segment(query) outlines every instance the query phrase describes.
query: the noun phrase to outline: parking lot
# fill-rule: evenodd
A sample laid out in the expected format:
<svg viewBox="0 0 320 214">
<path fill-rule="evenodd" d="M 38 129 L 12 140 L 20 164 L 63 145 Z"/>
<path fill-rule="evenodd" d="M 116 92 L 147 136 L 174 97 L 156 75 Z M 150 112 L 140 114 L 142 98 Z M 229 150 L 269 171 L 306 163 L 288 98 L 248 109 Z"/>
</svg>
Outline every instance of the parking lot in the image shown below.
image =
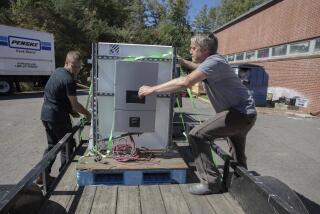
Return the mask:
<svg viewBox="0 0 320 214">
<path fill-rule="evenodd" d="M 247 141 L 247 146 L 248 166 L 250 170 L 254 170 L 263 175 L 267 175 L 275 177 L 284 182 L 301 195 L 310 206 L 319 211 L 320 197 L 319 191 L 320 187 L 320 146 L 319 142 L 320 136 L 320 118 L 306 118 L 287 115 L 259 114 L 256 124 L 249 134 Z M 0 185 L 9 184 L 15 184 L 41 159 L 43 151 L 46 146 L 46 140 L 45 133 L 40 120 L 40 111 L 43 99 L 41 93 L 32 93 L 30 94 L 14 95 L 0 98 Z M 192 108 L 189 100 L 184 99 L 182 111 L 187 111 L 202 114 L 198 115 L 205 118 L 209 115 L 213 114 L 209 104 L 198 100 L 196 109 Z M 87 96 L 80 96 L 80 100 L 84 102 Z"/>
</svg>

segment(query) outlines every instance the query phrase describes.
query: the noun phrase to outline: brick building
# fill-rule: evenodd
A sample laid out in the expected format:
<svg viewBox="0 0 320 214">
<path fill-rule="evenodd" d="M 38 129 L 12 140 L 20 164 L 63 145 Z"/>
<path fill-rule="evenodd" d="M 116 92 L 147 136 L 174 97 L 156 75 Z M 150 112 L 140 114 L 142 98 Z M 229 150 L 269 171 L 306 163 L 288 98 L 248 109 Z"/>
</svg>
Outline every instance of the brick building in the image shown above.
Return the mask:
<svg viewBox="0 0 320 214">
<path fill-rule="evenodd" d="M 297 95 L 304 98 L 308 101 L 307 107 L 301 109 L 306 112 L 320 110 L 320 0 L 271 0 L 246 13 L 234 20 L 214 31 L 219 40 L 219 53 L 225 55 L 230 63 L 247 63 L 261 65 L 264 67 L 269 76 L 269 88 L 287 90 L 292 96 Z"/>
</svg>

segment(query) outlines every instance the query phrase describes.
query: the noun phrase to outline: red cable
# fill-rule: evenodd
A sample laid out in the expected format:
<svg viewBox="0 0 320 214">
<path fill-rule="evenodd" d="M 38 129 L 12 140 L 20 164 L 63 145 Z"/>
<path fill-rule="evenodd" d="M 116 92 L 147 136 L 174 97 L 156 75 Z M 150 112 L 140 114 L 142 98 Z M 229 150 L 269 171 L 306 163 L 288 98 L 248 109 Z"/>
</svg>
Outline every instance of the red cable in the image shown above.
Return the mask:
<svg viewBox="0 0 320 214">
<path fill-rule="evenodd" d="M 114 142 L 112 153 L 114 159 L 120 162 L 139 161 L 150 161 L 154 155 L 145 148 L 136 148 L 135 143 L 133 137 L 129 134 L 130 142 L 129 144 L 126 139 L 122 138 L 116 142 Z M 147 157 L 140 157 L 145 154 L 149 154 L 148 155 Z M 119 143 L 123 141 L 124 139 L 126 143 Z"/>
</svg>

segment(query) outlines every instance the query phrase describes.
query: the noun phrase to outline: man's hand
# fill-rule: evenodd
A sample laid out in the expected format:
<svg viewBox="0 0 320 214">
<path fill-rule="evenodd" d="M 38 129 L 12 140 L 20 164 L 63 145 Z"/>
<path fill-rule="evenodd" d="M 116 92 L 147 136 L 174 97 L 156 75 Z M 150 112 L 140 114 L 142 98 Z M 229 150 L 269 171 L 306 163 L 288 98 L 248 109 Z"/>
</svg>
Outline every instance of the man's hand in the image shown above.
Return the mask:
<svg viewBox="0 0 320 214">
<path fill-rule="evenodd" d="M 85 118 L 89 123 L 91 120 L 91 114 L 90 113 L 86 115 L 85 114 Z"/>
<path fill-rule="evenodd" d="M 183 60 L 184 60 L 181 56 L 177 55 L 177 59 L 179 64 L 182 65 L 183 64 Z"/>
<path fill-rule="evenodd" d="M 138 95 L 141 99 L 143 97 L 154 93 L 154 87 L 148 86 L 143 85 L 143 87 L 142 85 L 139 89 Z"/>
<path fill-rule="evenodd" d="M 79 118 L 80 116 L 81 115 L 77 112 L 75 111 L 71 111 L 73 112 L 70 112 L 70 115 L 74 118 Z"/>
<path fill-rule="evenodd" d="M 199 63 L 195 63 L 191 61 L 185 59 L 178 55 L 177 54 L 177 59 L 179 64 L 183 67 L 190 70 L 190 72 L 197 69 L 197 67 L 201 64 Z"/>
</svg>

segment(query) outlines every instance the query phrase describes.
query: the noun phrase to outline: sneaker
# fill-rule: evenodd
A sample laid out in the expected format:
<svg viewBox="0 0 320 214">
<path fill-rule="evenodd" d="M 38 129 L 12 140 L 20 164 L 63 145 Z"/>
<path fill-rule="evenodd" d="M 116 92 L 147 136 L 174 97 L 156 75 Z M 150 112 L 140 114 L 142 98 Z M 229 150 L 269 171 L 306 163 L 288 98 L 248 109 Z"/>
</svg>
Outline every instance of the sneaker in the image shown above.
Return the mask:
<svg viewBox="0 0 320 214">
<path fill-rule="evenodd" d="M 201 195 L 216 194 L 221 193 L 221 190 L 220 185 L 215 184 L 215 185 L 204 184 L 202 183 L 197 183 L 199 184 L 195 184 L 189 187 L 188 192 L 195 195 Z"/>
</svg>

